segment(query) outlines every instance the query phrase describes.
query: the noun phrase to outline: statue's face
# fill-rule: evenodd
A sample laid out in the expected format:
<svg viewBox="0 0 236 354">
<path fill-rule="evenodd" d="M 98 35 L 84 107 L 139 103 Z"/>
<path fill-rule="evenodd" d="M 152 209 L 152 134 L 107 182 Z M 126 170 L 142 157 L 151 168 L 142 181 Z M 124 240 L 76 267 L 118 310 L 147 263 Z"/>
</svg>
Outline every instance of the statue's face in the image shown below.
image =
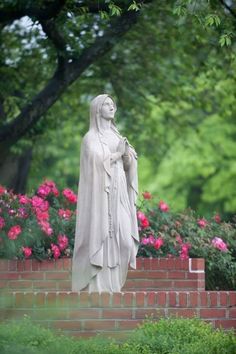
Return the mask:
<svg viewBox="0 0 236 354">
<path fill-rule="evenodd" d="M 101 114 L 102 118 L 107 119 L 114 119 L 115 113 L 115 106 L 113 100 L 109 97 L 107 97 L 104 102 L 101 109 Z"/>
</svg>

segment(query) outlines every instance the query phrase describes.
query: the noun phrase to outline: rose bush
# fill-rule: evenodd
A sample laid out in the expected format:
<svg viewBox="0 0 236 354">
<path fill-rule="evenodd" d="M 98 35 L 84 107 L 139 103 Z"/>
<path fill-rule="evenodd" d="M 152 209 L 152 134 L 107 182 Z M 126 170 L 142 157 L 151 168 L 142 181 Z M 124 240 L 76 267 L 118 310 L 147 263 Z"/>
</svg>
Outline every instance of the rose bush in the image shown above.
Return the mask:
<svg viewBox="0 0 236 354">
<path fill-rule="evenodd" d="M 162 200 L 157 200 L 148 192 L 144 192 L 139 204 L 137 214 L 140 237 L 139 257 L 179 257 L 184 260 L 189 257 L 198 258 L 205 258 L 206 264 L 206 281 L 208 289 L 236 289 L 236 226 L 234 221 L 230 222 L 221 221 L 220 215 L 215 214 L 209 219 L 198 217 L 194 211 L 190 209 L 178 214 L 171 212 L 170 206 Z M 69 188 L 59 191 L 54 181 L 45 180 L 31 196 L 17 195 L 0 185 L 0 257 L 24 259 L 28 258 L 47 259 L 57 259 L 61 257 L 71 257 L 73 252 L 76 214 L 77 195 Z"/>
</svg>

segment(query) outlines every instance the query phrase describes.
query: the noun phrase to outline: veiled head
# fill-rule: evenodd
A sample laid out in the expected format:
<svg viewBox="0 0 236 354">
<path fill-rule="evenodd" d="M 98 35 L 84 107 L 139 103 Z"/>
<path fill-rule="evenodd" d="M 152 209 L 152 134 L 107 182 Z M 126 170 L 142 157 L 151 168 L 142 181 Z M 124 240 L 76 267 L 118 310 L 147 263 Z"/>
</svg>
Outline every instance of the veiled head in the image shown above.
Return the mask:
<svg viewBox="0 0 236 354">
<path fill-rule="evenodd" d="M 101 126 L 100 122 L 102 118 L 102 117 L 106 119 L 113 119 L 116 111 L 117 110 L 116 105 L 112 97 L 107 94 L 102 94 L 97 96 L 91 101 L 90 108 L 90 129 L 94 129 L 100 132 L 100 126 Z"/>
</svg>

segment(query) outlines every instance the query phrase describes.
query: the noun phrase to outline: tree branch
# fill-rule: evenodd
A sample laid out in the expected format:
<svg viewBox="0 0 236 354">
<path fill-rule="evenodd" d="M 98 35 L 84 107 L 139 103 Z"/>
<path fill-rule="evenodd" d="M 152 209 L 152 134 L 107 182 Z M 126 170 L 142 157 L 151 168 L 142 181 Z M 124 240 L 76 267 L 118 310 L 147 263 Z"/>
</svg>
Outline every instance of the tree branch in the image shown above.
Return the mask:
<svg viewBox="0 0 236 354">
<path fill-rule="evenodd" d="M 236 12 L 234 12 L 234 11 L 227 3 L 226 4 L 224 0 L 219 0 L 219 1 L 225 9 L 227 9 L 234 18 L 236 19 Z"/>
<path fill-rule="evenodd" d="M 55 102 L 66 89 L 99 57 L 103 56 L 107 52 L 115 45 L 117 40 L 129 30 L 133 24 L 137 22 L 138 13 L 133 11 L 129 11 L 124 13 L 119 17 L 111 21 L 109 28 L 102 37 L 98 37 L 90 47 L 84 50 L 78 59 L 75 59 L 71 62 L 66 62 L 63 68 L 58 68 L 53 77 L 49 81 L 43 90 L 27 105 L 22 110 L 20 114 L 16 117 L 14 121 L 1 128 L 0 135 L 0 148 L 3 149 L 12 145 L 28 132 L 40 119 Z"/>
</svg>

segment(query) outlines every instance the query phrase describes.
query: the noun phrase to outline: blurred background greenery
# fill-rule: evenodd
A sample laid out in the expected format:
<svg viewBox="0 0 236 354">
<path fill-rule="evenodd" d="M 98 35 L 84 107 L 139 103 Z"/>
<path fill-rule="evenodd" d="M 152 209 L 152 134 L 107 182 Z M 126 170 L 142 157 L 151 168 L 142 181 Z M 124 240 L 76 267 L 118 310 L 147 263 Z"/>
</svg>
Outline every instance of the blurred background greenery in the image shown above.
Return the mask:
<svg viewBox="0 0 236 354">
<path fill-rule="evenodd" d="M 180 211 L 190 206 L 206 216 L 216 211 L 229 218 L 236 212 L 236 127 L 235 123 L 236 111 L 235 97 L 236 91 L 236 66 L 235 41 L 236 9 L 234 1 L 172 1 L 144 1 L 144 5 L 140 7 L 140 1 L 70 1 L 40 0 L 36 2 L 26 0 L 23 6 L 21 1 L 1 1 L 0 10 L 0 71 L 1 75 L 0 88 L 0 165 L 0 182 L 19 193 L 29 192 L 36 188 L 43 178 L 53 179 L 60 188 L 67 187 L 77 190 L 79 175 L 80 140 L 88 129 L 90 100 L 98 94 L 106 92 L 113 96 L 118 106 L 116 118 L 119 129 L 135 147 L 139 156 L 139 191 L 148 190 L 170 204 L 173 210 Z M 14 129 L 14 123 L 25 108 L 50 81 L 55 71 L 79 58 L 81 64 L 85 50 L 112 28 L 111 21 L 119 23 L 121 16 L 127 12 L 136 14 L 137 22 L 118 40 L 114 37 L 110 50 L 102 55 L 98 53 L 77 78 L 60 93 L 52 106 L 47 108 L 38 121 L 17 138 L 8 138 Z M 46 19 L 38 13 L 59 2 L 57 14 Z M 3 132 L 6 126 L 12 127 L 7 134 Z M 41 105 L 47 105 L 46 100 L 41 99 Z M 57 26 L 50 32 L 51 24 Z M 59 66 L 60 59 L 64 63 Z"/>
</svg>

